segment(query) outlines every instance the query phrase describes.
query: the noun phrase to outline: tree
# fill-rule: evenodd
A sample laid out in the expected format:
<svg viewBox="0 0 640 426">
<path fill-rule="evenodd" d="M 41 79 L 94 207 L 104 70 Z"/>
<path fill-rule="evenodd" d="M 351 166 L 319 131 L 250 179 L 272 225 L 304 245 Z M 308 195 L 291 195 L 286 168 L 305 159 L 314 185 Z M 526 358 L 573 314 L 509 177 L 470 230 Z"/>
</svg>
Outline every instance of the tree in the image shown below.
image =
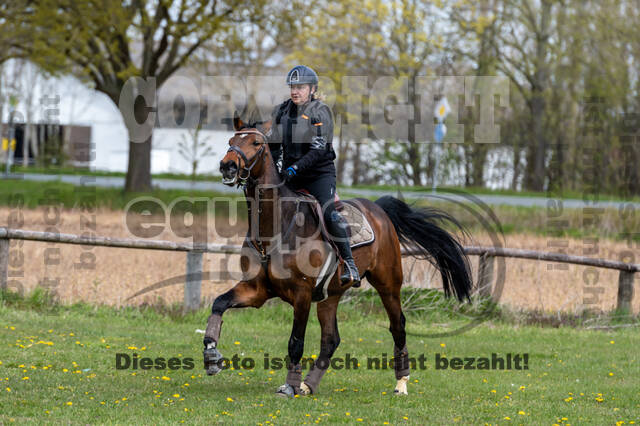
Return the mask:
<svg viewBox="0 0 640 426">
<path fill-rule="evenodd" d="M 155 92 L 179 69 L 185 65 L 193 53 L 217 32 L 259 9 L 259 2 L 245 3 L 241 0 L 228 0 L 224 2 L 215 0 L 88 0 L 80 2 L 73 0 L 33 0 L 29 22 L 33 30 L 34 39 L 29 48 L 29 56 L 46 70 L 54 72 L 69 71 L 86 81 L 91 82 L 96 90 L 104 93 L 118 106 L 123 98 L 134 103 L 130 112 L 120 110 L 129 131 L 129 156 L 125 187 L 126 191 L 145 191 L 151 188 L 151 164 L 152 128 L 155 123 L 153 111 Z M 137 132 L 138 124 L 145 123 L 149 119 L 151 124 Z M 144 102 L 141 96 L 146 93 L 150 94 Z"/>
<path fill-rule="evenodd" d="M 352 88 L 342 86 L 343 76 L 368 76 L 371 82 L 382 76 L 390 76 L 407 79 L 408 85 L 406 104 L 413 106 L 413 115 L 408 115 L 407 137 L 402 137 L 403 161 L 408 165 L 406 178 L 416 185 L 422 185 L 426 167 L 424 159 L 425 139 L 430 139 L 430 135 L 415 135 L 415 125 L 419 122 L 420 100 L 414 88 L 418 76 L 433 73 L 434 68 L 430 66 L 430 57 L 440 51 L 440 42 L 428 34 L 435 34 L 436 15 L 434 6 L 418 0 L 372 0 L 364 2 L 353 0 L 342 0 L 316 6 L 312 10 L 312 15 L 303 23 L 308 30 L 301 33 L 293 57 L 308 62 L 321 71 L 321 75 L 329 76 L 340 90 L 336 100 L 336 111 L 348 120 L 353 117 L 345 115 L 346 97 L 351 94 Z M 376 94 L 372 90 L 366 101 L 374 105 L 383 105 L 380 99 L 376 99 Z M 362 120 L 362 124 L 367 130 L 375 125 L 370 115 Z M 359 143 L 363 140 L 355 140 L 347 134 L 341 134 L 341 140 Z M 355 163 L 360 158 L 356 149 Z M 377 113 L 381 116 L 385 113 L 381 108 Z"/>
<path fill-rule="evenodd" d="M 496 64 L 495 37 L 498 30 L 496 16 L 497 0 L 482 0 L 478 2 L 454 2 L 449 11 L 449 18 L 455 25 L 447 37 L 449 50 L 455 52 L 458 60 L 469 60 L 475 76 L 481 77 L 496 75 Z M 474 124 L 479 122 L 480 109 L 475 107 L 467 111 L 463 118 L 465 133 L 463 148 L 465 152 L 465 176 L 466 186 L 484 187 L 484 170 L 490 145 L 482 143 L 476 143 L 471 135 Z M 481 81 L 477 78 L 475 82 Z"/>
<path fill-rule="evenodd" d="M 207 143 L 209 137 L 202 137 L 201 132 L 201 126 L 199 126 L 189 131 L 189 138 L 182 134 L 182 139 L 178 144 L 179 153 L 184 159 L 190 163 L 191 167 L 191 178 L 194 182 L 198 171 L 197 170 L 201 160 L 207 157 L 214 155 L 213 149 Z"/>
</svg>

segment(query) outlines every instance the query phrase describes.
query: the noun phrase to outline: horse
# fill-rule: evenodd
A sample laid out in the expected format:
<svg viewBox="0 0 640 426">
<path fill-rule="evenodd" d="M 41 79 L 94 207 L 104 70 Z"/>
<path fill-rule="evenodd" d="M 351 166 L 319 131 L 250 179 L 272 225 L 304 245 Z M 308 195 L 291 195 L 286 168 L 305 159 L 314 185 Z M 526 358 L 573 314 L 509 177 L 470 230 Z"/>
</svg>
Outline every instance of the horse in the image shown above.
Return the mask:
<svg viewBox="0 0 640 426">
<path fill-rule="evenodd" d="M 271 128 L 271 122 L 247 124 L 236 116 L 233 121 L 235 131 L 220 165 L 224 185 L 243 187 L 248 209 L 249 230 L 242 246 L 240 265 L 244 275 L 237 284 L 214 300 L 204 336 L 204 367 L 209 375 L 217 374 L 224 368 L 221 364 L 222 357 L 218 345 L 224 312 L 231 308 L 261 307 L 268 299 L 278 297 L 293 307 L 293 324 L 288 343 L 288 369 L 285 382 L 275 393 L 289 397 L 318 393 L 320 382 L 340 341 L 336 313 L 340 299 L 353 282 L 342 285 L 339 281 L 341 263 L 326 286 L 326 298 L 317 304 L 317 315 L 321 328 L 320 353 L 303 380 L 300 362 L 303 355 L 305 336 L 318 269 L 331 254 L 332 247 L 324 241 L 318 229 L 320 216 L 314 215 L 313 205 L 288 187 L 280 177 L 269 148 L 267 136 Z M 375 235 L 373 243 L 354 248 L 353 253 L 358 269 L 378 293 L 388 316 L 394 343 L 395 394 L 406 395 L 410 370 L 409 355 L 406 343 L 405 320 L 401 305 L 401 289 L 403 278 L 401 246 L 411 248 L 414 256 L 429 259 L 440 272 L 445 296 L 454 295 L 461 302 L 469 300 L 472 284 L 468 259 L 456 237 L 441 227 L 446 222 L 462 229 L 458 222 L 443 211 L 431 208 L 416 208 L 393 196 L 383 196 L 375 201 L 359 198 L 343 201 L 356 205 L 370 223 Z M 302 248 L 295 247 L 296 241 L 305 241 Z"/>
</svg>

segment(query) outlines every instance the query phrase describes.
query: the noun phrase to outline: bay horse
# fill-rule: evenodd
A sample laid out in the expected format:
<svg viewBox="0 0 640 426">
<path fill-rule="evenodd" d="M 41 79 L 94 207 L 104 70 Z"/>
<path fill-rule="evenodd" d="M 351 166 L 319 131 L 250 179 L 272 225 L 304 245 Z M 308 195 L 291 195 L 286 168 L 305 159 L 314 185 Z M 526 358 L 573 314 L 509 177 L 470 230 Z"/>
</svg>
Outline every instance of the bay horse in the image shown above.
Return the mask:
<svg viewBox="0 0 640 426">
<path fill-rule="evenodd" d="M 301 201 L 301 196 L 287 187 L 281 179 L 273 160 L 266 137 L 271 127 L 271 122 L 246 125 L 236 116 L 234 120 L 235 135 L 229 140 L 229 148 L 219 164 L 224 184 L 243 186 L 248 207 L 249 231 L 242 247 L 241 268 L 244 276 L 235 286 L 214 300 L 204 336 L 204 366 L 210 376 L 220 372 L 222 356 L 218 349 L 223 313 L 230 308 L 260 307 L 270 298 L 278 297 L 293 306 L 293 325 L 288 344 L 288 371 L 285 383 L 275 393 L 284 396 L 316 394 L 320 382 L 340 341 L 336 313 L 341 296 L 353 283 L 342 286 L 339 280 L 341 264 L 326 285 L 326 298 L 317 304 L 317 314 L 321 327 L 320 353 L 303 381 L 300 362 L 303 354 L 305 335 L 318 268 L 331 253 L 332 248 L 323 241 L 311 204 Z M 439 210 L 427 208 L 413 208 L 397 198 L 385 196 L 374 202 L 361 198 L 344 201 L 354 203 L 370 223 L 375 235 L 373 243 L 354 248 L 353 255 L 359 271 L 378 292 L 389 318 L 394 345 L 395 394 L 406 394 L 410 370 L 408 350 L 406 345 L 405 318 L 402 311 L 400 293 L 403 280 L 401 245 L 418 251 L 417 257 L 429 259 L 440 272 L 445 296 L 454 294 L 461 302 L 469 298 L 472 284 L 468 260 L 456 238 L 438 224 L 448 222 L 462 228 L 453 218 Z M 295 245 L 304 240 L 302 247 Z"/>
</svg>

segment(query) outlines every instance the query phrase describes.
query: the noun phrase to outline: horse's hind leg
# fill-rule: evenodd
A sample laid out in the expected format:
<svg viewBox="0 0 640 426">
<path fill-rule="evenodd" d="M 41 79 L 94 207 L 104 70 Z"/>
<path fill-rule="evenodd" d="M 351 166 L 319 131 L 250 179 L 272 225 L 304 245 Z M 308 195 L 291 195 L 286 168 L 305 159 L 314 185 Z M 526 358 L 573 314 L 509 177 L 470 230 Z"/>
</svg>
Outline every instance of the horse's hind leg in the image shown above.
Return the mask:
<svg viewBox="0 0 640 426">
<path fill-rule="evenodd" d="M 397 381 L 394 394 L 407 395 L 407 383 L 409 379 L 410 369 L 408 351 L 406 345 L 405 318 L 402 312 L 400 294 L 400 290 L 402 283 L 402 277 L 401 262 L 396 267 L 390 268 L 376 268 L 376 271 L 372 271 L 368 279 L 377 290 L 390 320 L 390 331 L 394 340 L 394 368 Z"/>
<path fill-rule="evenodd" d="M 338 330 L 336 313 L 340 296 L 333 296 L 318 304 L 317 309 L 317 313 L 321 328 L 321 348 L 320 353 L 317 359 L 301 385 L 301 392 L 304 394 L 316 393 L 320 382 L 324 374 L 330 365 L 330 360 L 340 343 L 340 339 Z"/>
</svg>

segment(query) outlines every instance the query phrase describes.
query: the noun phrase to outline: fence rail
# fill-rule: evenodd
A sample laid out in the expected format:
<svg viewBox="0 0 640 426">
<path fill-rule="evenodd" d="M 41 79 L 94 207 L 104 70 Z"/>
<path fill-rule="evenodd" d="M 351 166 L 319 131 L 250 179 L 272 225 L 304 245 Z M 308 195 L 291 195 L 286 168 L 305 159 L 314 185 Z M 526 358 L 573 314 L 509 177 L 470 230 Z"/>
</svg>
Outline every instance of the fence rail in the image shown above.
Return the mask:
<svg viewBox="0 0 640 426">
<path fill-rule="evenodd" d="M 12 229 L 0 226 L 0 288 L 7 288 L 8 282 L 10 240 L 20 240 L 55 243 L 121 248 L 187 252 L 184 304 L 186 310 L 197 309 L 200 305 L 202 266 L 202 253 L 237 254 L 241 253 L 241 245 L 214 244 L 198 245 L 158 240 L 123 239 L 97 236 L 88 237 L 68 234 Z M 466 255 L 479 256 L 478 281 L 478 291 L 482 297 L 490 297 L 492 289 L 494 264 L 495 257 L 514 258 L 565 263 L 619 270 L 617 309 L 631 311 L 633 292 L 634 273 L 640 272 L 640 265 L 618 261 L 555 253 L 519 249 L 469 246 L 463 248 Z M 402 249 L 402 255 L 417 254 L 412 249 Z"/>
</svg>

